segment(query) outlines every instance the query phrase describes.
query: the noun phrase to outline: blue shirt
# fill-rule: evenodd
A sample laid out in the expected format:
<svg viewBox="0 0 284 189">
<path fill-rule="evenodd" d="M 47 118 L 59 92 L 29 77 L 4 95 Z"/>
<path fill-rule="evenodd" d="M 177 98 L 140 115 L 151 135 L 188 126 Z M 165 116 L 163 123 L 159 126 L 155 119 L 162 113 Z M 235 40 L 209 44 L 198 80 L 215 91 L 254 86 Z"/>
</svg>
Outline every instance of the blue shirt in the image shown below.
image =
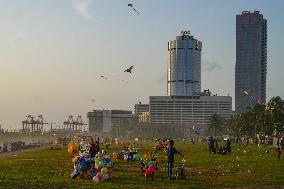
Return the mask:
<svg viewBox="0 0 284 189">
<path fill-rule="evenodd" d="M 174 162 L 174 154 L 178 153 L 178 152 L 175 147 L 171 146 L 169 146 L 167 150 L 167 156 L 168 162 Z"/>
</svg>

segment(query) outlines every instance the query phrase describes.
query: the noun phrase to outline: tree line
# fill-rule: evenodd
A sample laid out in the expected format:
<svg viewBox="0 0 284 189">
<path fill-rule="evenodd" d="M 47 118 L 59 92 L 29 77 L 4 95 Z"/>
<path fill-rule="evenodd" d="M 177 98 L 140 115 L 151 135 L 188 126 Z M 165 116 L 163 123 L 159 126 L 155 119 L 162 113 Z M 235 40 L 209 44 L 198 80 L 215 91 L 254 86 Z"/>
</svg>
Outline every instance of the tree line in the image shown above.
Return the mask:
<svg viewBox="0 0 284 189">
<path fill-rule="evenodd" d="M 256 104 L 251 107 L 246 111 L 242 112 L 236 112 L 230 119 L 226 120 L 222 118 L 217 114 L 213 114 L 210 118 L 209 123 L 209 129 L 211 132 L 211 134 L 217 135 L 224 134 L 228 134 L 232 136 L 236 136 L 236 137 L 245 135 L 247 136 L 254 137 L 258 134 L 262 134 L 270 136 L 274 135 L 277 133 L 284 133 L 284 103 L 282 99 L 278 96 L 270 99 L 266 105 L 262 104 Z"/>
</svg>

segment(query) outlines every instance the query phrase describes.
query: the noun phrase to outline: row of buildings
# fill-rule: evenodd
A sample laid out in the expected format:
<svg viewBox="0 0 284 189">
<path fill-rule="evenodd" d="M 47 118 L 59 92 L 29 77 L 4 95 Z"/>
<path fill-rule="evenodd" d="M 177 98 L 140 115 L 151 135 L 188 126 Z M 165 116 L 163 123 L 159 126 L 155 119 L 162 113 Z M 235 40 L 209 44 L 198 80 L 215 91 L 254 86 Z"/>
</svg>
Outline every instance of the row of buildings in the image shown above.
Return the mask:
<svg viewBox="0 0 284 189">
<path fill-rule="evenodd" d="M 171 134 L 177 131 L 184 136 L 193 134 L 197 130 L 202 133 L 206 133 L 208 126 L 210 116 L 217 114 L 223 118 L 228 119 L 233 115 L 232 106 L 232 97 L 212 95 L 209 89 L 201 92 L 201 60 L 202 42 L 194 38 L 189 31 L 182 31 L 181 35 L 177 36 L 175 40 L 168 42 L 167 87 L 167 96 L 150 96 L 147 104 L 137 103 L 134 108 L 134 115 L 132 111 L 118 110 L 95 110 L 88 113 L 89 125 L 89 130 L 93 132 L 105 134 L 111 133 L 116 136 L 129 136 L 132 132 L 136 130 L 136 134 L 151 133 L 161 134 L 165 132 Z M 235 111 L 244 111 L 257 102 L 254 99 L 260 99 L 261 103 L 266 103 L 266 85 L 267 63 L 267 22 L 258 11 L 250 12 L 244 10 L 241 14 L 236 16 L 236 56 L 235 79 Z M 249 98 L 242 90 L 248 91 L 253 98 Z"/>
<path fill-rule="evenodd" d="M 118 110 L 95 110 L 88 113 L 89 129 L 91 132 L 100 133 L 101 135 L 128 136 L 132 130 L 136 130 L 137 134 L 141 132 L 147 133 L 152 132 L 169 134 L 177 130 L 185 136 L 192 135 L 195 129 L 202 133 L 206 133 L 210 117 L 214 114 L 218 114 L 225 119 L 229 119 L 232 115 L 232 97 L 228 96 L 212 96 L 209 90 L 198 95 L 188 96 L 149 96 L 149 104 L 145 104 L 139 103 L 134 105 L 134 115 L 132 111 Z"/>
</svg>

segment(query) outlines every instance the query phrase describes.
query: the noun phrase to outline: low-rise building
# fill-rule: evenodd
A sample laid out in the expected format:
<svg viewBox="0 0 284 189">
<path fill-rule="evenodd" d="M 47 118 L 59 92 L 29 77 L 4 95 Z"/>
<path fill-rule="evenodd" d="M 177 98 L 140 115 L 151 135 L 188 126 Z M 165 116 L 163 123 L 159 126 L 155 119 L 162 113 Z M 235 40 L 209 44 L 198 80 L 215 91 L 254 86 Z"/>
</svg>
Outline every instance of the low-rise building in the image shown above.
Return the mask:
<svg viewBox="0 0 284 189">
<path fill-rule="evenodd" d="M 149 104 L 142 104 L 140 101 L 139 103 L 134 105 L 134 111 L 137 116 L 138 114 L 139 119 L 139 123 L 148 123 L 149 121 Z"/>
<path fill-rule="evenodd" d="M 112 134 L 116 136 L 123 136 L 127 135 L 129 130 L 134 127 L 137 126 L 138 122 L 138 115 L 134 114 L 132 114 L 132 111 L 124 110 L 95 110 L 93 111 L 88 113 L 87 118 L 88 116 L 89 124 L 89 130 L 90 132 L 94 132 L 100 134 Z"/>
<path fill-rule="evenodd" d="M 148 112 L 143 112 L 139 113 L 138 117 L 139 115 L 139 123 L 149 123 L 150 115 L 150 113 Z"/>
<path fill-rule="evenodd" d="M 171 124 L 185 126 L 195 126 L 203 129 L 207 128 L 209 123 L 209 119 L 213 114 L 217 114 L 225 119 L 229 119 L 232 115 L 232 97 L 228 96 L 150 96 L 150 123 L 161 124 Z"/>
<path fill-rule="evenodd" d="M 135 114 L 138 114 L 139 116 L 140 113 L 149 112 L 149 104 L 142 104 L 140 101 L 139 103 L 134 105 L 134 110 Z"/>
</svg>

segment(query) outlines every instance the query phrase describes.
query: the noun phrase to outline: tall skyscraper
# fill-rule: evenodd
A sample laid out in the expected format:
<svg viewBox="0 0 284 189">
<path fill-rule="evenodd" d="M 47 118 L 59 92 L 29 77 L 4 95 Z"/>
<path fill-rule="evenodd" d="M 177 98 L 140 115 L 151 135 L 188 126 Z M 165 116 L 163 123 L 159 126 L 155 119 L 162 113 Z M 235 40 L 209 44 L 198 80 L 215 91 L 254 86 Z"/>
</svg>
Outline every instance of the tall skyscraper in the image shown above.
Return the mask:
<svg viewBox="0 0 284 189">
<path fill-rule="evenodd" d="M 245 90 L 257 99 L 259 99 L 262 103 L 266 103 L 266 86 L 267 64 L 267 21 L 259 11 L 249 12 L 251 11 L 243 11 L 241 14 L 236 16 L 236 56 L 235 79 L 235 111 L 245 111 L 252 105 L 257 102 L 241 91 Z"/>
<path fill-rule="evenodd" d="M 192 96 L 196 92 L 201 92 L 201 55 L 202 43 L 196 39 L 192 36 L 191 36 L 189 31 L 182 31 L 180 36 L 177 36 L 175 40 L 168 42 L 168 62 L 167 85 L 167 96 Z"/>
</svg>

